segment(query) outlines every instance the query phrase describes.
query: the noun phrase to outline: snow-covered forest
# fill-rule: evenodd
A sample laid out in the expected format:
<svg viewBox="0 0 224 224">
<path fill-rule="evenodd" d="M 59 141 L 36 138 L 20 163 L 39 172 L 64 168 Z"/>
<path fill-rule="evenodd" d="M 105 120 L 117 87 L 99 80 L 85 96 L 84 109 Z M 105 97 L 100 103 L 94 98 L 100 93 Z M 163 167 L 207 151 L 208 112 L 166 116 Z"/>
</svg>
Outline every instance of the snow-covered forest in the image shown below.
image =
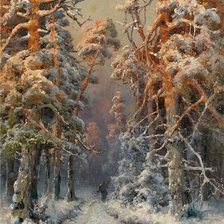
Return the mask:
<svg viewBox="0 0 224 224">
<path fill-rule="evenodd" d="M 0 17 L 1 35 L 0 44 L 0 218 L 0 224 L 38 223 L 57 224 L 189 224 L 197 223 L 224 224 L 224 0 L 116 0 L 116 7 L 109 8 L 111 15 L 98 16 L 97 11 L 87 12 L 87 6 L 94 0 L 0 0 Z M 105 0 L 98 0 L 96 4 L 107 4 Z M 112 0 L 107 0 L 109 7 Z"/>
</svg>

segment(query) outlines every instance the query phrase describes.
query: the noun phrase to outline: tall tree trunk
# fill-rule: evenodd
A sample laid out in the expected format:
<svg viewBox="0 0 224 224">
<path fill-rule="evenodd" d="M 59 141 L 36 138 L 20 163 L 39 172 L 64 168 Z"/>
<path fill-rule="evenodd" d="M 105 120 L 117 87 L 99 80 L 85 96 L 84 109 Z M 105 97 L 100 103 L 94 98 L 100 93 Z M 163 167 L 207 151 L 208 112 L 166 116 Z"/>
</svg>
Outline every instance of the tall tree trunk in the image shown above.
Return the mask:
<svg viewBox="0 0 224 224">
<path fill-rule="evenodd" d="M 45 193 L 47 196 L 47 198 L 51 198 L 53 195 L 54 179 L 54 167 L 55 161 L 54 163 L 55 158 L 54 154 L 48 150 L 46 150 L 46 178 L 45 189 Z"/>
<path fill-rule="evenodd" d="M 188 188 L 186 181 L 186 173 L 184 169 L 184 165 L 183 161 L 184 157 L 183 152 L 184 146 L 182 142 L 177 139 L 175 139 L 172 143 L 167 146 L 168 151 L 170 160 L 168 164 L 169 185 L 170 194 L 172 199 L 171 209 L 171 213 L 174 215 L 179 215 L 183 210 L 185 205 L 189 203 L 190 199 Z"/>
<path fill-rule="evenodd" d="M 0 157 L 0 194 L 2 194 L 6 192 L 6 162 L 2 159 Z"/>
<path fill-rule="evenodd" d="M 53 191 L 54 199 L 57 200 L 60 198 L 60 194 L 61 176 L 61 153 L 60 149 L 56 147 L 54 150 L 54 179 L 53 184 L 54 182 Z M 53 127 L 53 132 L 56 137 L 57 135 L 57 138 L 61 138 L 62 133 L 61 128 L 61 123 L 58 119 Z M 58 76 L 60 75 L 60 71 L 58 69 Z M 56 66 L 58 66 L 57 64 L 56 62 Z M 58 82 L 58 80 L 55 81 Z"/>
<path fill-rule="evenodd" d="M 14 185 L 13 206 L 12 215 L 16 217 L 21 221 L 25 218 L 30 216 L 30 214 L 32 207 L 32 195 L 33 191 L 32 187 L 34 187 L 34 191 L 36 194 L 36 186 L 35 186 L 37 178 L 37 171 L 36 167 L 38 164 L 39 158 L 40 160 L 41 150 L 39 146 L 37 149 L 35 145 L 33 148 L 27 149 L 23 149 L 22 151 L 22 155 L 21 162 L 19 170 L 18 177 Z"/>
<path fill-rule="evenodd" d="M 74 183 L 74 173 L 73 168 L 74 170 L 74 166 L 73 163 L 74 165 L 73 157 L 71 154 L 68 159 L 67 174 L 68 174 L 67 187 L 68 188 L 67 191 L 67 201 L 71 201 L 75 200 L 75 196 Z"/>
<path fill-rule="evenodd" d="M 13 216 L 18 218 L 21 222 L 25 217 L 29 217 L 29 213 L 31 206 L 30 194 L 31 192 L 31 178 L 30 165 L 31 161 L 30 160 L 31 156 L 30 155 L 31 153 L 29 149 L 23 149 L 22 152 L 21 165 L 20 165 L 18 177 L 14 185 L 13 205 L 13 209 L 12 214 Z"/>
<path fill-rule="evenodd" d="M 38 168 L 40 161 L 41 152 L 41 148 L 38 147 L 37 149 L 32 151 L 32 156 L 33 162 L 31 168 L 32 177 L 31 186 L 31 199 L 33 200 L 37 200 L 38 198 L 37 186 L 38 176 Z"/>
<path fill-rule="evenodd" d="M 61 168 L 61 153 L 59 149 L 55 149 L 55 153 L 54 168 L 54 199 L 57 200 L 60 198 L 60 193 L 61 177 L 61 172 L 60 174 Z"/>
<path fill-rule="evenodd" d="M 169 163 L 168 164 L 169 185 L 170 195 L 171 193 L 172 202 L 171 213 L 179 215 L 184 209 L 184 205 L 188 203 L 189 198 L 186 193 L 187 192 L 185 180 L 184 163 L 183 165 L 184 155 L 184 146 L 183 144 L 177 135 L 176 130 L 175 132 L 177 119 L 176 118 L 179 113 L 178 108 L 178 96 L 176 95 L 174 87 L 173 87 L 170 75 L 165 72 L 163 74 L 163 85 L 166 90 L 165 105 L 166 111 L 167 127 L 168 125 L 167 137 L 172 140 L 167 146 Z"/>
<path fill-rule="evenodd" d="M 11 158 L 7 160 L 6 165 L 6 195 L 10 197 L 12 196 L 14 191 L 13 186 L 15 180 L 14 169 L 14 159 Z"/>
<path fill-rule="evenodd" d="M 40 5 L 39 0 L 29 0 L 33 5 L 32 9 L 32 13 L 33 13 L 32 17 L 29 22 L 28 32 L 30 36 L 29 35 L 28 47 L 31 52 L 36 52 L 40 50 L 40 37 L 39 30 L 38 30 L 40 27 L 39 17 L 36 13 L 40 10 Z"/>
</svg>

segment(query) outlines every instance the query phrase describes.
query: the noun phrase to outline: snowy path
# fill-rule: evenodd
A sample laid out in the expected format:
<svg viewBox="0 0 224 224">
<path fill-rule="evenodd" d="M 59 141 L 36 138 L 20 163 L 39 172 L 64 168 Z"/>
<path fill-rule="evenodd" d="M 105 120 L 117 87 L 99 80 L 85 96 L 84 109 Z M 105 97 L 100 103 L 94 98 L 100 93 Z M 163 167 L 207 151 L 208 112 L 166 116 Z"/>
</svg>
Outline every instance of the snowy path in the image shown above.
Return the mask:
<svg viewBox="0 0 224 224">
<path fill-rule="evenodd" d="M 120 222 L 114 218 L 109 215 L 105 210 L 105 206 L 103 202 L 102 202 L 97 199 L 92 199 L 84 205 L 82 209 L 82 213 L 79 215 L 75 221 L 75 223 L 80 224 L 120 224 Z"/>
<path fill-rule="evenodd" d="M 77 190 L 77 196 L 83 199 L 84 203 L 79 214 L 76 218 L 64 221 L 63 224 L 122 224 L 118 220 L 108 214 L 105 208 L 106 207 L 105 203 L 101 201 L 100 196 L 101 195 L 96 195 L 96 190 L 91 188 L 82 188 L 81 190 Z"/>
</svg>

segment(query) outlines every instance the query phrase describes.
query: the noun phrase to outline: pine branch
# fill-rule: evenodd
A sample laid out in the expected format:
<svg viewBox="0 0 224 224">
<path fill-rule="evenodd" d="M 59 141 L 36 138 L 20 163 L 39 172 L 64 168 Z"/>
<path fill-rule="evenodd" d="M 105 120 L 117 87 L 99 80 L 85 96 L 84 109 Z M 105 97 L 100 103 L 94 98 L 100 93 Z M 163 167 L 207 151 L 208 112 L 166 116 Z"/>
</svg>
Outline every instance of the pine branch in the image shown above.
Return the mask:
<svg viewBox="0 0 224 224">
<path fill-rule="evenodd" d="M 29 27 L 29 23 L 21 23 L 23 24 L 18 24 L 11 32 L 9 37 L 7 39 L 3 46 L 1 47 L 0 51 L 0 55 L 2 54 L 5 49 L 6 49 L 10 42 L 10 41 L 12 38 L 13 37 L 22 29 L 28 29 Z"/>
<path fill-rule="evenodd" d="M 65 0 L 57 0 L 57 4 L 51 9 L 49 10 L 41 10 L 36 13 L 40 18 L 43 17 L 50 15 L 57 11 L 59 8 L 63 7 L 63 2 L 64 4 Z"/>
</svg>

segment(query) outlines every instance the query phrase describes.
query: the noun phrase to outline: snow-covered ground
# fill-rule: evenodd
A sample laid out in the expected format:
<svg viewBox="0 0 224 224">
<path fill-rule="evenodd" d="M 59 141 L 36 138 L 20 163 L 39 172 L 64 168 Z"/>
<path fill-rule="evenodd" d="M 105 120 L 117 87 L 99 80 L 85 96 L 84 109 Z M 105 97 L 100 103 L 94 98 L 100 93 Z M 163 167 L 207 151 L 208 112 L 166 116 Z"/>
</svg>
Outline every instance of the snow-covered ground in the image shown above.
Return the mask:
<svg viewBox="0 0 224 224">
<path fill-rule="evenodd" d="M 82 213 L 76 218 L 78 219 L 73 220 L 70 222 L 65 222 L 63 223 L 70 224 L 76 223 L 79 224 L 118 224 L 120 223 L 118 220 L 111 216 L 106 212 L 104 203 L 103 203 L 97 199 L 92 199 L 84 205 L 82 209 Z"/>
<path fill-rule="evenodd" d="M 140 204 L 134 208 L 121 207 L 119 201 L 112 201 L 107 204 L 107 210 L 111 215 L 118 216 L 118 220 L 122 223 L 133 224 L 200 224 L 224 224 L 224 200 L 219 201 L 203 202 L 203 204 L 197 207 L 201 211 L 203 216 L 202 219 L 196 218 L 191 218 L 184 220 L 178 221 L 172 216 L 168 213 L 168 209 L 163 209 L 165 211 L 154 214 L 149 214 L 150 207 L 146 203 Z"/>
<path fill-rule="evenodd" d="M 67 202 L 63 200 L 60 200 L 56 202 L 49 202 L 48 205 L 47 213 L 55 218 L 55 224 L 61 216 L 64 221 L 59 223 L 66 224 L 200 224 L 224 224 L 224 200 L 216 201 L 205 202 L 197 208 L 203 212 L 203 219 L 196 219 L 194 218 L 186 220 L 178 221 L 173 217 L 167 213 L 167 210 L 156 214 L 150 214 L 149 211 L 150 207 L 146 204 L 142 204 L 137 207 L 133 208 L 121 207 L 119 201 L 102 202 L 99 195 L 95 194 L 95 191 L 90 189 L 86 189 L 76 193 L 78 197 L 83 198 L 83 200 L 78 206 L 77 202 Z M 0 198 L 0 224 L 11 224 L 10 217 L 10 210 L 8 205 Z M 81 208 L 77 210 L 77 206 Z"/>
<path fill-rule="evenodd" d="M 83 198 L 84 202 L 84 204 L 81 208 L 81 210 L 79 214 L 76 218 L 72 219 L 69 219 L 63 222 L 63 224 L 120 224 L 120 222 L 113 217 L 108 214 L 105 208 L 105 203 L 101 201 L 100 196 L 101 195 L 96 194 L 96 190 L 94 190 L 89 188 L 85 188 L 81 191 L 77 191 L 77 196 Z"/>
<path fill-rule="evenodd" d="M 10 224 L 11 222 L 9 221 L 11 216 L 10 215 L 10 208 L 8 204 L 0 197 L 0 224 Z"/>
<path fill-rule="evenodd" d="M 201 219 L 192 218 L 187 220 L 178 221 L 168 213 L 168 209 L 164 209 L 164 211 L 159 213 L 153 214 L 149 214 L 150 207 L 145 203 L 140 205 L 134 209 L 130 207 L 129 208 L 121 207 L 119 201 L 110 201 L 105 203 L 101 201 L 100 196 L 95 194 L 94 190 L 88 188 L 83 191 L 79 192 L 79 194 L 84 200 L 84 204 L 81 208 L 79 215 L 74 219 L 68 220 L 62 224 L 127 224 L 200 224 L 224 224 L 224 200 L 205 202 L 196 205 L 199 210 L 203 212 L 203 218 Z"/>
</svg>

